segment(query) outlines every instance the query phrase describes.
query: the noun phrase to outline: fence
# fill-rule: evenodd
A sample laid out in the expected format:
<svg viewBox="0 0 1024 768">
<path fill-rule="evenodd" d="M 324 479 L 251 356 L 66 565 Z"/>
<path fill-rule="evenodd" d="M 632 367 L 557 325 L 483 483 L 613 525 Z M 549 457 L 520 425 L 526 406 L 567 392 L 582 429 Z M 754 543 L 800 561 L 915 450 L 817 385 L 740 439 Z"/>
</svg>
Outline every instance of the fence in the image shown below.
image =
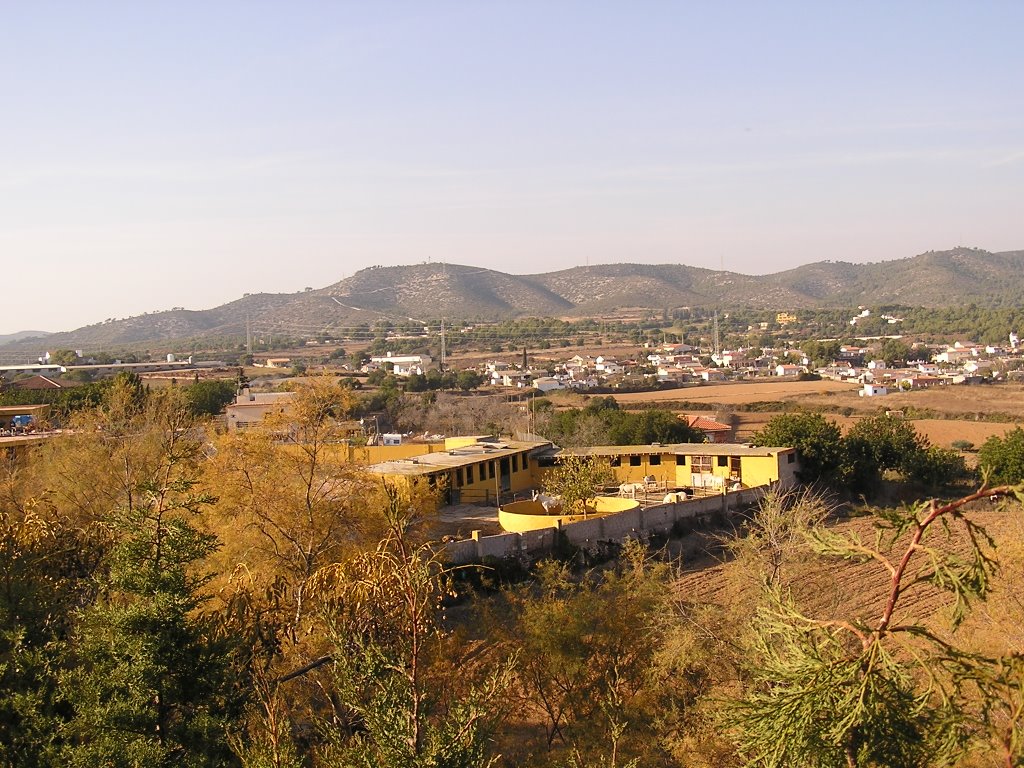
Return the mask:
<svg viewBox="0 0 1024 768">
<path fill-rule="evenodd" d="M 452 564 L 480 562 L 486 559 L 523 558 L 533 559 L 552 553 L 561 541 L 586 550 L 595 551 L 611 543 L 619 543 L 629 538 L 642 538 L 652 534 L 668 534 L 680 522 L 698 525 L 704 524 L 714 517 L 725 516 L 760 499 L 767 487 L 758 487 L 678 502 L 655 505 L 566 524 L 557 521 L 549 528 L 517 533 L 508 533 L 486 536 L 475 530 L 471 538 L 445 544 L 445 554 Z"/>
</svg>

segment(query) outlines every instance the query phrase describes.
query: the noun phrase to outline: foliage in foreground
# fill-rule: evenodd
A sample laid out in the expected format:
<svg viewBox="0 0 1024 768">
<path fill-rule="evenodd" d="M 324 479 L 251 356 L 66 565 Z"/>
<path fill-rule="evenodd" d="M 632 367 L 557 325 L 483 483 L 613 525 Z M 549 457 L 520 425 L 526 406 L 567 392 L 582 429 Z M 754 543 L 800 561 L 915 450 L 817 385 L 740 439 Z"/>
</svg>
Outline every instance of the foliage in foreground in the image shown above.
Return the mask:
<svg viewBox="0 0 1024 768">
<path fill-rule="evenodd" d="M 876 619 L 819 619 L 803 614 L 783 590 L 772 587 L 758 617 L 750 670 L 752 684 L 745 695 L 732 705 L 727 719 L 749 766 L 945 766 L 960 765 L 970 752 L 996 744 L 1004 765 L 1019 765 L 1024 758 L 1024 733 L 1020 717 L 1024 704 L 1024 659 L 1015 654 L 989 657 L 959 649 L 952 641 L 916 622 L 899 623 L 900 600 L 908 589 L 925 583 L 952 596 L 952 630 L 963 621 L 971 604 L 986 597 L 998 564 L 994 557 L 995 542 L 963 509 L 973 501 L 1010 496 L 1024 501 L 1024 488 L 1004 486 L 980 491 L 950 503 L 922 502 L 909 508 L 881 514 L 877 522 L 878 537 L 874 545 L 820 528 L 808 534 L 812 549 L 821 556 L 859 562 L 878 562 L 890 576 L 890 585 Z M 946 529 L 961 526 L 970 545 L 965 557 L 930 543 L 936 528 Z"/>
</svg>

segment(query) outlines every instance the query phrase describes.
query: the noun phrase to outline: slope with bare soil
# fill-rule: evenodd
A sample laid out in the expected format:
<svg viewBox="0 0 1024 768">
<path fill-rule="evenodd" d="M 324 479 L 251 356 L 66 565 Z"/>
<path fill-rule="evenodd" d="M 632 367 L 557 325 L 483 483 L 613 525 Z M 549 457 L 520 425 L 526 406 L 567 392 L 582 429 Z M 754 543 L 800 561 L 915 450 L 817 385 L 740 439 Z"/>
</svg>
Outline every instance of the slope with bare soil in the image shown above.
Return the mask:
<svg viewBox="0 0 1024 768">
<path fill-rule="evenodd" d="M 977 607 L 961 630 L 964 642 L 988 652 L 1024 651 L 1024 604 L 1018 594 L 1019 582 L 1024 566 L 1024 512 L 1020 504 L 979 502 L 969 510 L 970 519 L 984 527 L 997 543 L 991 553 L 1000 563 L 991 599 Z M 880 618 L 890 587 L 890 573 L 877 561 L 858 563 L 817 557 L 807 550 L 784 566 L 797 602 L 807 615 L 821 619 L 863 620 L 870 626 Z M 681 595 L 692 601 L 730 605 L 735 598 L 735 583 L 744 577 L 736 571 L 742 566 L 736 561 L 723 561 L 720 555 L 706 554 L 695 559 L 677 583 Z M 895 617 L 898 623 L 922 623 L 939 632 L 947 632 L 951 607 L 949 595 L 926 583 L 911 585 L 902 593 Z M 949 535 L 937 526 L 923 543 L 966 556 L 969 550 L 969 542 L 961 527 L 955 527 Z M 857 537 L 866 545 L 874 545 L 877 530 L 872 517 L 861 517 L 833 523 L 831 527 L 835 532 Z M 922 552 L 914 559 L 908 572 L 913 576 L 927 568 L 926 555 Z M 884 552 L 890 559 L 897 558 L 906 549 L 907 536 Z"/>
</svg>

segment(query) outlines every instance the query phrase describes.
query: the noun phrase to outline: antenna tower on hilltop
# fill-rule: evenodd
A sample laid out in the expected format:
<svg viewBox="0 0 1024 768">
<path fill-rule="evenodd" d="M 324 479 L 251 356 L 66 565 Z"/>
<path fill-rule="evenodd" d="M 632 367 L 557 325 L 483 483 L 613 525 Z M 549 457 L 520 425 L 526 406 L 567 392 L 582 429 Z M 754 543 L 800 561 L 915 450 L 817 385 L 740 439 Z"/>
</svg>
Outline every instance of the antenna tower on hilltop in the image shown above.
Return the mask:
<svg viewBox="0 0 1024 768">
<path fill-rule="evenodd" d="M 716 309 L 713 316 L 713 338 L 714 354 L 717 358 L 720 354 L 720 340 L 718 318 L 718 313 Z"/>
<path fill-rule="evenodd" d="M 445 320 L 442 316 L 440 327 L 441 338 L 440 349 L 440 363 L 439 370 L 443 373 L 445 369 L 446 346 Z"/>
</svg>

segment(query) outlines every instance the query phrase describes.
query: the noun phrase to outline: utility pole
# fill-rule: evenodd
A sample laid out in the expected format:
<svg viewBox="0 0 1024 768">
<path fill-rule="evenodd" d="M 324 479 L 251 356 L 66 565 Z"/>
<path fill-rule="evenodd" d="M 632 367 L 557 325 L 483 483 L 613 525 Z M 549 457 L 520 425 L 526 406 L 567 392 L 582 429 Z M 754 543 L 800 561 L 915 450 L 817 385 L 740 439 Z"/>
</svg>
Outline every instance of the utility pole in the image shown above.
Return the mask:
<svg viewBox="0 0 1024 768">
<path fill-rule="evenodd" d="M 716 309 L 713 318 L 713 335 L 714 353 L 716 357 L 720 354 L 720 341 L 718 319 L 718 314 Z"/>
<path fill-rule="evenodd" d="M 251 329 L 250 316 L 247 312 L 246 319 L 246 351 L 248 356 L 252 356 L 252 338 Z"/>
<path fill-rule="evenodd" d="M 445 369 L 446 345 L 445 320 L 442 316 L 441 321 L 440 330 L 441 334 L 440 357 L 440 363 L 439 370 L 443 373 Z"/>
</svg>

